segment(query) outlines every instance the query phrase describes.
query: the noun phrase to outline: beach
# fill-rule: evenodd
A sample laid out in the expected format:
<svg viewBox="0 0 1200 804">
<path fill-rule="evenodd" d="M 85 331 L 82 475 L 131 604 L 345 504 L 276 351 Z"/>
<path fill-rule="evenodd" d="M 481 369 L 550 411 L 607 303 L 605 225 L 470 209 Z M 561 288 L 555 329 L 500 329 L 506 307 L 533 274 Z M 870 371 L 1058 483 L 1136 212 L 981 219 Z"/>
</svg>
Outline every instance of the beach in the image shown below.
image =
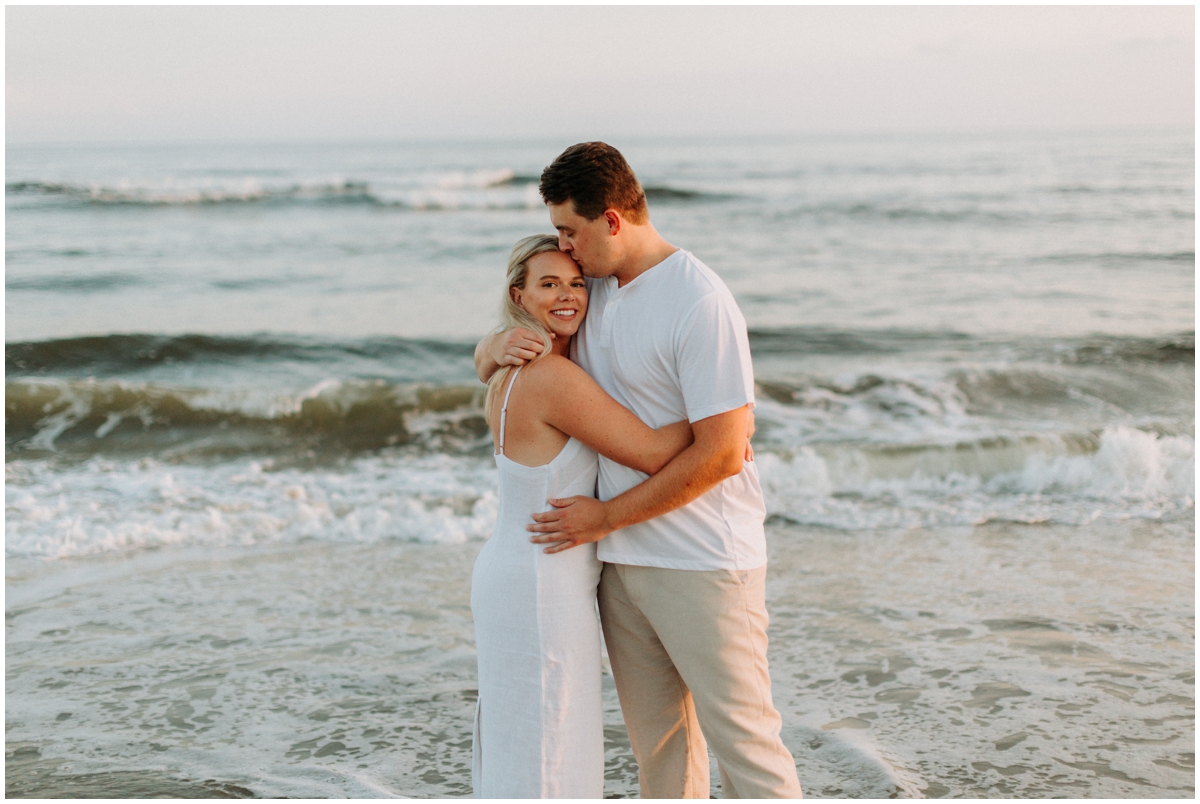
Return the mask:
<svg viewBox="0 0 1200 804">
<path fill-rule="evenodd" d="M 471 358 L 475 341 L 495 324 L 506 254 L 518 237 L 550 229 L 534 179 L 565 143 L 531 141 L 208 146 L 8 146 L 6 186 L 6 794 L 11 797 L 469 797 L 471 724 L 477 687 L 469 592 L 470 569 L 496 518 L 495 469 Z M 657 229 L 710 265 L 728 284 L 747 319 L 757 385 L 755 451 L 766 499 L 772 693 L 809 797 L 1194 797 L 1194 133 L 1150 130 L 634 141 L 619 144 L 643 181 Z M 638 780 L 610 674 L 605 673 L 606 796 L 635 797 Z"/>
<path fill-rule="evenodd" d="M 9 560 L 8 653 L 8 795 L 134 795 L 354 797 L 468 795 L 475 670 L 468 590 L 463 583 L 479 545 L 379 544 L 156 550 L 129 559 L 69 559 L 70 568 Z M 1137 524 L 1089 529 L 1003 524 L 970 529 L 843 533 L 779 524 L 772 528 L 768 591 L 773 691 L 809 797 L 1185 797 L 1192 791 L 1192 565 L 1178 559 L 1192 538 L 1188 525 Z M 605 674 L 606 796 L 637 797 L 637 778 L 610 675 Z"/>
</svg>

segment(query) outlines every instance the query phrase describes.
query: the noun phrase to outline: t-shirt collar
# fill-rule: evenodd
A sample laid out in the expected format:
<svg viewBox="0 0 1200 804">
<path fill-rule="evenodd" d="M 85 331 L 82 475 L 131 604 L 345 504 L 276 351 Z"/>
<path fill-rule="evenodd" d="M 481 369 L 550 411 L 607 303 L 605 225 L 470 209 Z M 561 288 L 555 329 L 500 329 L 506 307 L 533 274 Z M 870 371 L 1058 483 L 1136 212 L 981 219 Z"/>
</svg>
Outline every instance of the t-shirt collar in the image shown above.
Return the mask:
<svg viewBox="0 0 1200 804">
<path fill-rule="evenodd" d="M 618 292 L 623 293 L 633 286 L 638 284 L 644 277 L 678 256 L 684 254 L 685 250 L 681 248 L 677 249 L 661 261 L 645 271 L 623 286 L 619 286 L 617 278 L 613 276 L 608 277 L 610 289 L 614 293 Z"/>
</svg>

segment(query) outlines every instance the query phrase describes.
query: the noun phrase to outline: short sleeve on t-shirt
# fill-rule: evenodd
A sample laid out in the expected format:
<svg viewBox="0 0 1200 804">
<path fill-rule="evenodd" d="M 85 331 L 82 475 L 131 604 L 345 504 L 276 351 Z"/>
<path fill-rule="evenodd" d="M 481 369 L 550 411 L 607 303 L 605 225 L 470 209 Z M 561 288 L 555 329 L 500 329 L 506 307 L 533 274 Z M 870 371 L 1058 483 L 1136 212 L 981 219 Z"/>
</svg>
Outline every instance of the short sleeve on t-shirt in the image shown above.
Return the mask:
<svg viewBox="0 0 1200 804">
<path fill-rule="evenodd" d="M 731 296 L 718 290 L 704 295 L 686 315 L 676 333 L 675 351 L 678 357 L 678 374 L 688 419 L 692 422 L 754 404 L 754 379 L 745 321 Z"/>
</svg>

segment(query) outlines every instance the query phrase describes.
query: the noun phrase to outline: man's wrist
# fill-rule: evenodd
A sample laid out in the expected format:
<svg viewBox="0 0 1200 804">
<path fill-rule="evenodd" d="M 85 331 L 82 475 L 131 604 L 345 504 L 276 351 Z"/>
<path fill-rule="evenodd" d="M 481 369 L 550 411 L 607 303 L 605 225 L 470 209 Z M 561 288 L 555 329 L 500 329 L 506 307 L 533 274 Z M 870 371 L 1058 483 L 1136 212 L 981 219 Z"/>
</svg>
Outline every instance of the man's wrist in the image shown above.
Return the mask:
<svg viewBox="0 0 1200 804">
<path fill-rule="evenodd" d="M 603 533 L 602 538 L 625 526 L 621 521 L 619 512 L 613 502 L 611 501 L 601 502 L 601 509 L 603 513 Z"/>
<path fill-rule="evenodd" d="M 502 351 L 499 359 L 495 353 L 497 348 L 497 344 L 500 340 L 501 333 L 497 332 L 486 337 L 486 344 L 482 350 L 483 364 L 479 368 L 480 375 L 486 375 L 483 382 L 487 382 L 502 366 L 501 359 L 504 356 Z"/>
</svg>

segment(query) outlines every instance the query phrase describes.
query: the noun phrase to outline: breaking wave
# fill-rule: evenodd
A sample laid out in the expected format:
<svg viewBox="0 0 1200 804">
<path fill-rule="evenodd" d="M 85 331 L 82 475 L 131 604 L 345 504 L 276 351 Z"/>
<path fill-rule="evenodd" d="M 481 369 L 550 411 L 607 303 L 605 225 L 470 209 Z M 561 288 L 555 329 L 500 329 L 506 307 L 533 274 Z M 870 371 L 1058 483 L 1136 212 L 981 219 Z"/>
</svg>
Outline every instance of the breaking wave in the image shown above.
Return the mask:
<svg viewBox="0 0 1200 804">
<path fill-rule="evenodd" d="M 754 355 L 812 355 L 833 354 L 858 355 L 912 354 L 952 348 L 983 354 L 1001 354 L 1012 360 L 1036 360 L 1054 364 L 1105 364 L 1131 362 L 1162 363 L 1194 363 L 1194 332 L 1182 332 L 1160 337 L 1101 335 L 1078 338 L 1040 339 L 1032 336 L 1018 340 L 1001 337 L 991 338 L 950 331 L 927 331 L 900 329 L 858 330 L 839 330 L 819 327 L 799 327 L 749 331 L 749 336 Z"/>
<path fill-rule="evenodd" d="M 517 174 L 508 168 L 369 179 L 333 179 L 284 183 L 274 176 L 197 179 L 169 178 L 157 181 L 119 181 L 111 184 L 26 180 L 6 183 L 6 194 L 10 199 L 29 203 L 121 207 L 175 207 L 184 206 L 322 204 L 360 204 L 415 210 L 539 209 L 544 205 L 537 189 L 538 177 Z M 645 187 L 646 198 L 656 202 L 680 203 L 729 199 L 732 195 L 654 185 Z"/>
<path fill-rule="evenodd" d="M 193 389 L 114 381 L 53 379 L 10 382 L 6 384 L 6 445 L 10 455 L 144 455 L 167 459 L 227 458 L 247 454 L 272 455 L 284 460 L 330 460 L 344 455 L 404 445 L 457 454 L 486 450 L 487 427 L 481 414 L 482 386 L 391 385 L 382 381 L 326 381 L 298 394 L 275 391 Z"/>
<path fill-rule="evenodd" d="M 481 409 L 484 388 L 473 375 L 473 344 L 411 339 L 127 334 L 14 343 L 6 345 L 7 554 L 54 557 L 175 544 L 227 544 L 301 539 L 457 541 L 487 537 L 496 512 L 491 440 Z M 1086 523 L 1098 519 L 1191 517 L 1194 510 L 1194 334 L 1187 332 L 1153 338 L 1098 336 L 1069 339 L 1003 339 L 944 332 L 800 328 L 752 331 L 750 339 L 758 373 L 755 449 L 770 516 L 789 521 L 845 530 L 974 525 L 991 521 Z"/>
<path fill-rule="evenodd" d="M 5 348 L 7 376 L 54 375 L 81 373 L 99 376 L 126 375 L 164 366 L 183 365 L 197 366 L 271 362 L 295 364 L 335 364 L 352 372 L 361 363 L 368 362 L 379 368 L 398 365 L 431 367 L 472 357 L 474 345 L 455 342 L 387 337 L 345 340 L 263 335 L 242 337 L 191 335 L 116 334 L 9 343 Z"/>
<path fill-rule="evenodd" d="M 252 456 L 198 464 L 148 457 L 130 460 L 99 454 L 73 464 L 20 460 L 7 463 L 6 553 L 10 556 L 55 557 L 131 550 L 170 545 L 228 545 L 313 540 L 357 543 L 390 540 L 446 544 L 488 537 L 497 512 L 495 466 L 487 455 L 386 451 L 328 465 L 306 466 Z M 1100 519 L 1179 519 L 1194 516 L 1194 438 L 1186 436 L 1167 437 L 1118 426 L 1096 433 L 927 448 L 899 455 L 857 446 L 806 447 L 787 453 L 761 449 L 756 457 L 771 518 L 842 530 L 978 525 L 990 521 L 1084 524 Z"/>
<path fill-rule="evenodd" d="M 485 462 L 434 455 L 412 460 L 386 456 L 362 457 L 349 467 L 316 471 L 253 460 L 233 460 L 205 466 L 165 464 L 155 460 L 119 461 L 96 457 L 76 466 L 53 467 L 43 462 L 9 463 L 6 468 L 6 556 L 56 558 L 172 546 L 224 546 L 313 540 L 356 543 L 396 540 L 438 544 L 485 538 L 494 526 L 497 507 L 493 471 Z"/>
<path fill-rule="evenodd" d="M 1094 433 L 1052 435 L 904 449 L 806 446 L 790 454 L 759 453 L 760 469 L 770 514 L 788 521 L 844 529 L 977 525 L 992 521 L 1085 523 L 1101 518 L 1116 519 L 1190 517 L 1194 508 L 1195 468 L 1194 435 L 1165 436 L 1128 427 L 1113 427 Z"/>
<path fill-rule="evenodd" d="M 335 362 L 363 359 L 385 363 L 411 358 L 433 363 L 472 355 L 474 343 L 383 337 L 356 339 L 339 339 L 269 335 L 233 336 L 140 334 L 134 333 L 6 343 L 6 373 L 25 376 L 80 371 L 109 376 L 169 364 L 198 364 L 253 360 L 280 360 L 302 362 Z M 912 355 L 949 349 L 982 355 L 999 354 L 1009 361 L 1030 360 L 1055 365 L 1194 364 L 1194 331 L 1160 337 L 1098 336 L 1070 339 L 993 339 L 953 332 L 888 329 L 874 330 L 840 330 L 818 327 L 749 330 L 749 339 L 754 357 L 832 355 Z"/>
</svg>

